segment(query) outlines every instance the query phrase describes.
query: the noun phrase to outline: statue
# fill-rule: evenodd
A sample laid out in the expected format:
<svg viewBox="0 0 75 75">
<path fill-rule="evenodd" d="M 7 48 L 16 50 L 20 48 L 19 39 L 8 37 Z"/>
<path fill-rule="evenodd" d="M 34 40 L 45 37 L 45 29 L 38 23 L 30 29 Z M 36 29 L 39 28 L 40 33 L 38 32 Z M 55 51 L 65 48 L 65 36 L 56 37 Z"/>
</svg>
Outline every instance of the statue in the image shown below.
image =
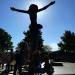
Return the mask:
<svg viewBox="0 0 75 75">
<path fill-rule="evenodd" d="M 25 13 L 29 14 L 29 15 L 31 22 L 32 26 L 33 24 L 37 24 L 37 13 L 46 9 L 50 6 L 54 4 L 56 2 L 54 1 L 51 2 L 47 5 L 44 7 L 40 9 L 38 9 L 38 6 L 34 4 L 31 4 L 28 10 L 23 10 L 17 9 L 13 7 L 11 7 L 11 10 L 13 11 L 22 12 L 20 13 Z"/>
<path fill-rule="evenodd" d="M 28 56 L 29 58 L 28 58 L 30 63 L 29 63 L 29 73 L 30 75 L 34 75 L 34 71 L 36 71 L 34 67 L 36 66 L 37 67 L 37 65 L 34 65 L 40 63 L 39 60 L 37 60 L 38 57 L 37 57 L 39 55 L 38 52 L 34 53 L 35 50 L 42 50 L 42 47 L 43 47 L 43 41 L 41 36 L 41 32 L 40 29 L 42 29 L 42 25 L 39 24 L 37 24 L 37 14 L 38 12 L 42 11 L 48 8 L 50 6 L 53 5 L 55 3 L 55 1 L 50 2 L 49 4 L 40 9 L 38 9 L 38 6 L 34 4 L 31 4 L 28 10 L 20 10 L 20 9 L 16 9 L 17 8 L 11 7 L 11 9 L 12 11 L 17 11 L 17 12 L 26 13 L 29 14 L 30 19 L 31 23 L 29 27 L 30 30 L 26 34 L 28 34 L 28 35 L 26 35 L 25 41 L 28 43 L 29 46 L 30 46 L 30 50 L 28 51 L 29 52 L 29 55 Z M 14 75 L 15 75 L 17 69 L 19 69 L 19 74 L 21 74 L 21 66 L 18 67 L 17 65 L 18 65 L 18 61 L 17 64 L 15 65 L 16 68 L 14 69 Z M 33 61 L 33 59 L 36 59 Z M 33 54 L 34 56 L 32 56 Z M 30 57 L 32 57 L 31 59 Z M 37 56 L 34 55 L 37 55 Z M 34 39 L 34 38 L 36 38 Z M 38 55 L 37 55 L 38 54 Z M 17 55 L 18 56 L 18 55 Z M 19 55 L 20 56 L 20 55 Z M 17 58 L 17 57 L 16 57 Z M 38 61 L 38 62 L 37 62 Z M 20 63 L 20 62 L 19 62 Z M 17 66 L 17 67 L 16 66 Z"/>
</svg>

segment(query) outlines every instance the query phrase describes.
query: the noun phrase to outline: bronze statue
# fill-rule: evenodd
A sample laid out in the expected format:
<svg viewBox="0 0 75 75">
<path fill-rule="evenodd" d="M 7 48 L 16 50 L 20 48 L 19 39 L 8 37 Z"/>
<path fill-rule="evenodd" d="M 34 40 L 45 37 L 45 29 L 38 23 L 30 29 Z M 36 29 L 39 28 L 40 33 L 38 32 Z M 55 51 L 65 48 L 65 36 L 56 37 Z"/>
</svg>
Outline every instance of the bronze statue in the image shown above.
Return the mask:
<svg viewBox="0 0 75 75">
<path fill-rule="evenodd" d="M 28 10 L 23 10 L 17 9 L 13 7 L 11 7 L 11 10 L 24 13 L 30 14 L 29 15 L 31 22 L 31 24 L 37 24 L 37 13 L 46 9 L 50 6 L 54 4 L 56 2 L 54 1 L 51 2 L 47 5 L 44 7 L 40 9 L 38 9 L 38 6 L 34 4 L 31 4 Z"/>
<path fill-rule="evenodd" d="M 12 11 L 17 11 L 17 12 L 26 13 L 29 14 L 30 20 L 31 21 L 30 30 L 32 28 L 32 30 L 31 30 L 32 32 L 28 32 L 31 33 L 31 34 L 29 34 L 29 36 L 28 36 L 27 39 L 28 37 L 32 37 L 32 38 L 29 39 L 28 42 L 30 44 L 30 49 L 28 51 L 29 52 L 28 59 L 30 59 L 30 60 L 28 60 L 28 63 L 29 63 L 29 71 L 28 72 L 29 72 L 29 75 L 34 75 L 34 72 L 37 71 L 36 69 L 42 69 L 40 68 L 40 59 L 39 58 L 40 58 L 40 55 L 38 51 L 36 51 L 34 53 L 32 52 L 31 54 L 30 51 L 32 51 L 32 50 L 36 50 L 37 47 L 39 50 L 40 48 L 43 49 L 41 48 L 42 46 L 41 46 L 42 45 L 40 41 L 43 39 L 41 38 L 41 32 L 40 32 L 40 29 L 42 28 L 42 25 L 39 24 L 37 24 L 37 14 L 38 12 L 42 11 L 48 8 L 49 6 L 53 5 L 55 3 L 55 1 L 53 1 L 51 2 L 47 5 L 40 9 L 38 9 L 38 6 L 34 4 L 31 4 L 28 10 L 20 10 L 20 9 L 16 9 L 17 8 L 11 7 L 11 9 Z M 17 61 L 14 69 L 14 75 L 16 74 L 16 70 L 18 69 L 19 70 L 19 74 L 21 74 L 21 69 L 23 69 L 21 68 L 21 61 L 22 61 L 20 56 L 22 55 L 16 54 L 16 60 Z M 32 34 L 32 32 L 34 33 L 33 31 L 35 30 L 37 32 L 38 31 L 38 33 L 36 35 Z M 39 42 L 38 39 L 34 39 L 34 36 L 35 36 L 35 38 L 39 38 Z M 38 37 L 38 33 L 39 33 L 39 37 Z M 18 60 L 20 58 L 21 61 Z M 33 46 L 36 46 L 33 48 Z M 31 39 L 32 41 L 29 40 Z M 32 53 L 34 54 L 32 55 Z M 36 66 L 37 68 L 35 68 Z M 33 39 L 34 39 L 34 42 Z M 34 27 L 32 28 L 32 27 Z M 34 30 L 33 29 L 34 28 Z M 31 35 L 33 35 L 31 36 Z M 33 44 L 33 43 L 35 43 Z M 36 44 L 34 45 L 34 44 Z M 33 37 L 32 36 L 33 36 Z M 38 42 L 37 41 L 38 41 Z M 32 46 L 32 47 L 31 46 Z M 30 58 L 31 57 L 31 58 Z M 46 65 L 47 66 L 47 65 Z"/>
</svg>

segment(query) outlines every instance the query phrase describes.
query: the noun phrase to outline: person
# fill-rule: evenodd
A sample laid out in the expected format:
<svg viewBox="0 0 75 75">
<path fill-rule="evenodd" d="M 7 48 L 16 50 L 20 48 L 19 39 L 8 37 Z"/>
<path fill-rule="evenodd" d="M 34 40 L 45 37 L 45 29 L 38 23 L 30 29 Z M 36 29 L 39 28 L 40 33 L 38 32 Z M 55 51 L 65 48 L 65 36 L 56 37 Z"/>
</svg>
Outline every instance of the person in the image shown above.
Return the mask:
<svg viewBox="0 0 75 75">
<path fill-rule="evenodd" d="M 33 74 L 38 72 L 38 68 L 39 70 L 41 66 L 40 63 L 40 53 L 42 53 L 38 50 L 35 50 L 32 54 L 30 59 L 29 68 L 29 75 L 35 75 Z"/>
<path fill-rule="evenodd" d="M 48 56 L 46 56 L 45 61 L 44 70 L 47 74 L 48 75 L 52 75 L 54 71 L 54 68 L 52 67 L 52 63 L 49 63 L 49 59 Z"/>
<path fill-rule="evenodd" d="M 16 71 L 18 70 L 19 71 L 19 75 L 22 75 L 22 67 L 21 69 L 22 65 L 22 60 L 21 55 L 19 51 L 16 51 L 15 57 L 16 59 L 16 64 L 14 66 L 14 73 L 12 74 L 16 75 Z"/>
<path fill-rule="evenodd" d="M 12 11 L 17 11 L 18 12 L 25 13 L 29 14 L 31 22 L 31 24 L 37 24 L 37 13 L 46 9 L 50 6 L 54 4 L 56 2 L 54 1 L 51 2 L 47 5 L 44 7 L 40 9 L 38 9 L 38 6 L 34 4 L 31 4 L 28 10 L 23 10 L 17 9 L 13 7 L 10 7 Z"/>
</svg>

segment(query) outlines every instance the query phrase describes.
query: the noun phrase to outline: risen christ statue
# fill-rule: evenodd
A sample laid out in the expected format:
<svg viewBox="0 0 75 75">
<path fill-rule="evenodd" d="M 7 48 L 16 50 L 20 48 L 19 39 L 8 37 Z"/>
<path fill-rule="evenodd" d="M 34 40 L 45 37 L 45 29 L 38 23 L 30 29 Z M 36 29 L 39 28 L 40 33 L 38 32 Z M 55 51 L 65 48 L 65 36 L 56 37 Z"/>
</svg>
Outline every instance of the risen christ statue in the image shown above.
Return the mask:
<svg viewBox="0 0 75 75">
<path fill-rule="evenodd" d="M 13 7 L 11 7 L 11 10 L 23 13 L 25 13 L 29 14 L 30 20 L 31 20 L 31 24 L 37 24 L 37 13 L 46 9 L 50 6 L 54 4 L 56 2 L 54 1 L 51 2 L 47 5 L 40 9 L 38 9 L 38 6 L 34 4 L 31 4 L 28 10 L 23 10 L 17 9 Z"/>
</svg>

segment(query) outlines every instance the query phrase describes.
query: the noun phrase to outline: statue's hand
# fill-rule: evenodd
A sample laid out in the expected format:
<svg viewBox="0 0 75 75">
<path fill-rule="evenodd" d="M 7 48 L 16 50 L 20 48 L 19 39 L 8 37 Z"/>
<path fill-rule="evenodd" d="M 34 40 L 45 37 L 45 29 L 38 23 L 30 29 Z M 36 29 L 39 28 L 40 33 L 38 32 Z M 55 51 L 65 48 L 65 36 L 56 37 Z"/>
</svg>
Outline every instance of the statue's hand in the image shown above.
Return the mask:
<svg viewBox="0 0 75 75">
<path fill-rule="evenodd" d="M 15 8 L 14 7 L 10 7 L 11 10 L 15 10 Z"/>
<path fill-rule="evenodd" d="M 56 1 L 53 1 L 49 4 L 53 5 L 55 2 Z"/>
</svg>

